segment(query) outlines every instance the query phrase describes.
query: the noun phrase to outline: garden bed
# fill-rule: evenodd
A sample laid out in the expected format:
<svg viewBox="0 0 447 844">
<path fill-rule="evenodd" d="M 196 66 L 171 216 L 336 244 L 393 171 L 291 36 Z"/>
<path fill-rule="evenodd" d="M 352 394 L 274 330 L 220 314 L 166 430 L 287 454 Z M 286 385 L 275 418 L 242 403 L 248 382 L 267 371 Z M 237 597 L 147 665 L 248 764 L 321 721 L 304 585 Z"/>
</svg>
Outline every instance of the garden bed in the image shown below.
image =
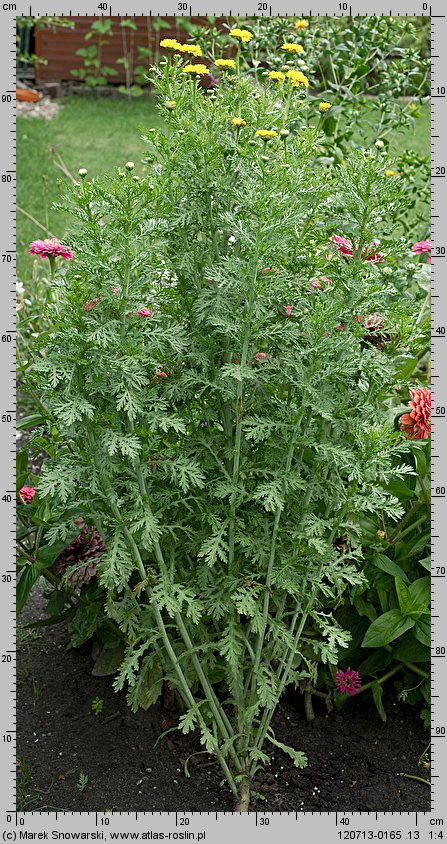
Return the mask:
<svg viewBox="0 0 447 844">
<path fill-rule="evenodd" d="M 202 750 L 197 737 L 170 732 L 154 746 L 161 733 L 177 723 L 172 711 L 160 704 L 132 715 L 122 694 L 114 694 L 109 677 L 91 676 L 92 662 L 89 646 L 79 650 L 69 649 L 67 632 L 59 628 L 43 628 L 40 638 L 29 645 L 20 646 L 18 660 L 18 809 L 29 811 L 36 809 L 83 811 L 232 811 L 232 797 L 221 783 L 222 776 L 216 763 L 206 754 L 191 757 L 189 764 L 190 779 L 183 774 L 184 761 L 193 753 Z M 315 707 L 317 716 L 312 725 L 306 723 L 301 695 L 289 693 L 279 707 L 273 726 L 278 740 L 303 750 L 309 758 L 308 768 L 297 770 L 290 759 L 278 751 L 272 754 L 270 765 L 258 777 L 254 787 L 266 799 L 253 802 L 253 810 L 280 811 L 429 811 L 431 790 L 419 781 L 401 778 L 400 773 L 427 778 L 429 772 L 417 764 L 430 738 L 414 708 L 385 699 L 388 721 L 382 724 L 371 701 L 360 695 L 350 700 L 341 713 L 326 715 L 324 705 L 318 701 Z M 36 591 L 21 617 L 24 623 L 42 618 L 42 600 Z M 90 704 L 99 697 L 103 702 L 102 713 L 95 717 Z M 89 776 L 84 792 L 77 787 L 80 772 Z"/>
</svg>

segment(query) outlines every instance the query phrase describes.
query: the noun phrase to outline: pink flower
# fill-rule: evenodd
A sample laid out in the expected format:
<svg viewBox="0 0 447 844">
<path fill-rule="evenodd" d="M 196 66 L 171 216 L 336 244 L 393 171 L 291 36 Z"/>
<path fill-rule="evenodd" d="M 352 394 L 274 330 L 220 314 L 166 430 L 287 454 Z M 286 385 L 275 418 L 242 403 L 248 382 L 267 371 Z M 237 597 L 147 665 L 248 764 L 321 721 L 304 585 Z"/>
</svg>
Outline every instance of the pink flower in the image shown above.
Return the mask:
<svg viewBox="0 0 447 844">
<path fill-rule="evenodd" d="M 23 486 L 19 491 L 19 494 L 23 500 L 25 504 L 31 503 L 35 494 L 37 490 L 35 488 Z"/>
<path fill-rule="evenodd" d="M 313 286 L 315 288 L 320 289 L 321 287 L 321 283 L 317 280 L 311 282 L 311 286 Z"/>
<path fill-rule="evenodd" d="M 367 247 L 363 247 L 359 257 L 373 263 L 385 261 L 380 252 L 373 251 L 380 241 L 372 241 Z M 353 258 L 354 254 L 352 241 L 346 238 L 343 238 L 337 235 L 333 234 L 331 239 L 337 246 L 340 252 L 346 257 Z"/>
<path fill-rule="evenodd" d="M 335 682 L 338 693 L 346 693 L 350 696 L 357 694 L 361 687 L 361 679 L 358 672 L 349 667 L 344 671 L 340 669 L 336 672 L 336 678 Z"/>
<path fill-rule="evenodd" d="M 119 295 L 120 291 L 120 288 L 116 286 L 115 285 L 112 289 L 112 293 L 114 296 Z"/>
<path fill-rule="evenodd" d="M 143 317 L 150 318 L 152 314 L 152 310 L 150 310 L 146 308 L 143 308 L 138 311 L 138 315 Z"/>
<path fill-rule="evenodd" d="M 261 272 L 264 274 L 271 273 L 269 272 L 273 272 L 276 274 L 280 274 L 280 270 L 276 269 L 278 268 L 270 267 L 264 267 Z"/>
<path fill-rule="evenodd" d="M 286 306 L 285 307 L 285 315 L 286 317 L 290 317 L 293 309 L 294 308 L 290 305 Z"/>
<path fill-rule="evenodd" d="M 432 249 L 431 240 L 423 240 L 425 241 L 420 241 L 412 245 L 412 251 L 418 254 L 426 253 L 430 253 Z"/>
<path fill-rule="evenodd" d="M 336 326 L 337 330 L 343 331 L 344 329 L 343 325 L 341 324 L 339 324 Z"/>
<path fill-rule="evenodd" d="M 91 311 L 95 306 L 101 299 L 101 297 L 96 298 L 90 302 L 85 303 L 84 307 L 85 311 Z"/>
<path fill-rule="evenodd" d="M 154 457 L 148 457 L 148 466 L 149 470 L 155 470 L 157 469 L 157 465 L 156 458 Z"/>
<path fill-rule="evenodd" d="M 322 281 L 326 282 L 328 284 L 333 284 L 333 281 L 327 277 L 326 276 L 322 276 Z"/>
<path fill-rule="evenodd" d="M 404 414 L 400 420 L 400 426 L 402 431 L 406 434 L 408 439 L 412 440 L 427 439 L 431 431 L 431 389 L 418 386 L 417 390 L 410 388 L 410 393 L 413 400 L 407 403 L 411 409 L 410 413 Z"/>
<path fill-rule="evenodd" d="M 157 370 L 154 377 L 155 383 L 159 382 L 161 378 L 165 379 L 169 377 L 166 372 L 161 370 Z"/>
<path fill-rule="evenodd" d="M 271 356 L 263 352 L 259 352 L 258 351 L 252 360 L 252 365 L 254 365 L 257 363 L 264 362 L 268 361 L 268 360 Z"/>
<path fill-rule="evenodd" d="M 41 258 L 51 258 L 62 257 L 69 261 L 73 257 L 73 253 L 67 246 L 60 244 L 56 238 L 53 238 L 45 240 L 38 240 L 31 242 L 29 250 L 29 254 L 33 254 L 40 255 Z"/>
</svg>

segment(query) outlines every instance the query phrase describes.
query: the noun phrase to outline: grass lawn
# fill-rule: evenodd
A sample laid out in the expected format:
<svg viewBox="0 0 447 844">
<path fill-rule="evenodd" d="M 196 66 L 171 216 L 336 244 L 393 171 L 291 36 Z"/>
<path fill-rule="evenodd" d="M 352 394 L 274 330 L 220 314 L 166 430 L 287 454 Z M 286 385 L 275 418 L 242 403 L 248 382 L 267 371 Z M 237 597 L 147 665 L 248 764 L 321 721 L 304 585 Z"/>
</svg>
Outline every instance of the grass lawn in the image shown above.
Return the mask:
<svg viewBox="0 0 447 844">
<path fill-rule="evenodd" d="M 63 100 L 59 114 L 52 120 L 18 117 L 17 122 L 17 205 L 36 219 L 47 231 L 40 228 L 31 220 L 18 211 L 17 216 L 17 276 L 22 279 L 30 274 L 32 259 L 27 254 L 28 244 L 33 240 L 48 237 L 51 233 L 63 241 L 70 223 L 70 217 L 50 208 L 52 203 L 58 199 L 60 191 L 59 180 L 65 181 L 63 174 L 51 161 L 49 149 L 54 146 L 75 178 L 80 167 L 86 167 L 91 178 L 113 172 L 114 166 L 123 166 L 128 159 L 136 163 L 136 173 L 144 173 L 142 163 L 145 147 L 140 137 L 141 131 L 162 123 L 152 100 L 145 96 L 132 100 L 69 97 Z M 391 151 L 399 153 L 408 148 L 425 155 L 429 153 L 430 113 L 427 105 L 422 116 L 410 130 L 395 135 L 391 140 Z"/>
<path fill-rule="evenodd" d="M 136 173 L 142 173 L 142 158 L 146 147 L 141 140 L 141 131 L 162 123 L 153 102 L 148 96 L 130 100 L 70 97 L 62 101 L 62 107 L 58 115 L 50 121 L 43 118 L 17 117 L 17 205 L 31 215 L 52 234 L 63 240 L 71 221 L 70 216 L 51 209 L 52 203 L 58 200 L 61 187 L 60 180 L 66 182 L 66 177 L 51 161 L 50 148 L 54 146 L 75 178 L 80 167 L 86 167 L 91 178 L 113 172 L 114 167 L 123 165 L 131 159 L 136 165 Z M 33 240 L 50 236 L 18 210 L 17 217 L 17 277 L 22 278 L 30 272 L 32 259 L 27 254 L 28 244 Z"/>
</svg>

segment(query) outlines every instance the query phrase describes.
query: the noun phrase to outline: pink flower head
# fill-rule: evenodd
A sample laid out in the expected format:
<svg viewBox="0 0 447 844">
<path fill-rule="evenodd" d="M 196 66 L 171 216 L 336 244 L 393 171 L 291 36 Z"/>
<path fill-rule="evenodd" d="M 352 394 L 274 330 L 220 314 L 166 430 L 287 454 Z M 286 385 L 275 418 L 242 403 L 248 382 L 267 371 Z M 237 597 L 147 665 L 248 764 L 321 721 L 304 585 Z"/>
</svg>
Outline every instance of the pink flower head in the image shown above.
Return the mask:
<svg viewBox="0 0 447 844">
<path fill-rule="evenodd" d="M 35 488 L 23 486 L 19 491 L 19 494 L 23 500 L 25 504 L 31 503 L 35 494 L 37 490 Z"/>
<path fill-rule="evenodd" d="M 160 380 L 161 379 L 167 379 L 168 377 L 167 373 L 165 371 L 159 370 L 155 373 L 155 381 L 157 384 Z"/>
<path fill-rule="evenodd" d="M 427 439 L 431 431 L 431 391 L 429 388 L 419 387 L 415 389 L 410 388 L 410 393 L 413 401 L 407 402 L 412 411 L 403 415 L 400 420 L 400 426 L 402 431 L 406 434 L 408 439 L 412 440 Z"/>
<path fill-rule="evenodd" d="M 374 251 L 380 241 L 372 241 L 368 246 L 363 248 L 361 252 L 360 258 L 373 263 L 385 261 L 380 252 Z M 354 253 L 352 241 L 346 238 L 333 234 L 331 240 L 336 244 L 338 249 L 345 257 L 352 258 L 354 257 Z"/>
<path fill-rule="evenodd" d="M 336 672 L 336 678 L 335 682 L 337 691 L 341 693 L 346 693 L 350 696 L 357 694 L 361 687 L 361 679 L 358 672 L 349 667 L 344 671 L 340 669 Z"/>
<path fill-rule="evenodd" d="M 118 286 L 114 286 L 113 288 L 112 286 L 112 295 L 115 296 L 119 295 L 120 293 L 120 289 Z"/>
<path fill-rule="evenodd" d="M 253 359 L 252 360 L 252 365 L 254 365 L 261 362 L 266 362 L 270 357 L 271 356 L 266 353 L 262 352 L 257 352 Z"/>
<path fill-rule="evenodd" d="M 157 469 L 157 465 L 156 458 L 154 457 L 148 457 L 148 466 L 149 470 L 153 470 L 152 471 Z"/>
<path fill-rule="evenodd" d="M 285 315 L 286 317 L 290 317 L 293 309 L 294 308 L 290 305 L 286 306 L 285 307 Z"/>
<path fill-rule="evenodd" d="M 343 331 L 344 329 L 343 325 L 341 324 L 339 324 L 336 326 L 337 330 Z"/>
<path fill-rule="evenodd" d="M 262 273 L 265 274 L 267 274 L 273 272 L 276 274 L 280 274 L 280 270 L 274 267 L 266 267 L 262 269 Z"/>
<path fill-rule="evenodd" d="M 67 246 L 60 244 L 56 238 L 52 238 L 50 239 L 33 241 L 30 245 L 29 254 L 34 254 L 39 255 L 42 259 L 47 257 L 50 258 L 62 257 L 69 261 L 73 257 L 73 253 Z"/>
<path fill-rule="evenodd" d="M 420 241 L 412 245 L 412 251 L 418 254 L 426 253 L 430 253 L 432 249 L 431 240 L 423 240 L 425 241 Z"/>
<path fill-rule="evenodd" d="M 333 284 L 333 281 L 327 277 L 326 276 L 322 276 L 321 279 L 327 284 Z"/>
<path fill-rule="evenodd" d="M 95 299 L 89 302 L 86 302 L 84 308 L 87 312 L 91 311 L 95 306 L 101 299 L 101 297 L 96 297 Z"/>
<path fill-rule="evenodd" d="M 317 280 L 311 282 L 311 286 L 315 287 L 313 288 L 321 289 L 321 283 Z"/>
<path fill-rule="evenodd" d="M 138 311 L 138 315 L 142 317 L 150 318 L 152 314 L 152 310 L 150 310 L 146 308 L 143 308 Z"/>
</svg>

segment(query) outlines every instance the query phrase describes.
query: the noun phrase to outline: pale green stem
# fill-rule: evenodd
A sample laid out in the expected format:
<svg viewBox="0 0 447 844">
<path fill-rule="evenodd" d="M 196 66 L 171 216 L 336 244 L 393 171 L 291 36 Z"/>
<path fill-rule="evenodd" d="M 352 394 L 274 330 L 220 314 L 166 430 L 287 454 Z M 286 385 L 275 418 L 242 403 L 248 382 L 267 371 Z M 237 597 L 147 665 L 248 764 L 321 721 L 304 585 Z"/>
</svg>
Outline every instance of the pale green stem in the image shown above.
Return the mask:
<svg viewBox="0 0 447 844">
<path fill-rule="evenodd" d="M 191 692 L 168 636 L 161 613 L 156 603 L 152 601 L 152 590 L 146 585 L 145 590 L 149 600 L 171 664 L 178 678 L 184 701 L 190 706 L 196 708 L 196 702 Z M 113 499 L 113 490 L 108 480 L 97 465 L 94 457 L 94 461 L 110 506 L 121 528 L 132 553 L 141 577 L 146 583 L 147 575 L 139 550 L 131 533 L 125 526 L 122 517 L 116 504 Z M 232 793 L 237 797 L 237 788 L 230 770 L 220 750 L 216 749 L 215 754 L 224 772 Z M 93 434 L 89 430 L 88 435 L 93 455 L 97 455 L 97 447 Z M 206 726 L 198 710 L 198 722 L 206 730 Z"/>
<path fill-rule="evenodd" d="M 217 723 L 224 739 L 228 741 L 234 736 L 231 725 L 218 700 L 204 672 L 197 656 L 193 651 L 193 645 L 185 625 L 182 617 L 179 613 L 175 613 L 174 618 L 187 649 L 192 651 L 191 658 L 198 677 Z M 140 464 L 136 461 L 134 466 L 141 492 L 145 500 L 145 504 L 149 514 L 153 517 L 153 513 L 149 503 L 148 492 L 142 473 Z M 154 544 L 155 557 L 160 567 L 163 579 L 166 578 L 167 569 L 162 550 L 159 541 L 155 539 Z M 240 770 L 242 766 L 230 742 L 230 753 L 236 765 Z"/>
</svg>

